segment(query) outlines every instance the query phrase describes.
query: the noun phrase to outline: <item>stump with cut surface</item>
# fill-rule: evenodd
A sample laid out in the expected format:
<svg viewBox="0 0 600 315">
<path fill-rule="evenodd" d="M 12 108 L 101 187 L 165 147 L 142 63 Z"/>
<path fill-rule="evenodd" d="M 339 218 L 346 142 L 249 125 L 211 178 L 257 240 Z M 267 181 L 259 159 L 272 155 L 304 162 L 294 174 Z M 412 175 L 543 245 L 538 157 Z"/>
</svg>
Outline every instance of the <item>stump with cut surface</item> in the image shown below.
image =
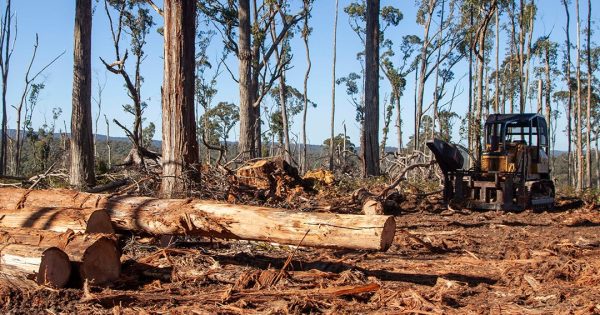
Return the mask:
<svg viewBox="0 0 600 315">
<path fill-rule="evenodd" d="M 44 230 L 49 230 L 57 232 L 63 232 L 70 230 L 76 232 L 113 234 L 114 232 L 108 213 L 104 209 L 86 208 L 62 207 L 26 207 L 19 209 L 15 208 L 7 209 L 0 208 L 0 228 L 32 228 Z"/>
<path fill-rule="evenodd" d="M 299 175 L 297 169 L 282 159 L 262 159 L 243 166 L 236 173 L 236 177 L 240 185 L 254 190 L 266 192 L 268 197 L 284 198 L 288 198 L 299 191 L 303 191 L 305 185 L 304 181 Z"/>
<path fill-rule="evenodd" d="M 37 284 L 44 285 L 55 288 L 61 288 L 65 287 L 70 279 L 72 267 L 67 254 L 56 247 L 49 247 L 19 244 L 5 244 L 0 251 L 0 273 L 5 277 L 15 279 L 15 282 L 20 283 L 27 282 L 27 279 L 35 281 Z"/>
<path fill-rule="evenodd" d="M 47 190 L 29 191 L 12 189 L 0 189 L 0 204 L 10 207 L 16 207 L 20 204 L 25 207 L 87 207 L 102 208 L 107 210 L 116 229 L 159 235 L 167 234 L 174 235 L 196 235 L 235 239 L 254 240 L 296 245 L 302 241 L 303 246 L 334 248 L 387 250 L 392 243 L 395 232 L 395 221 L 392 216 L 372 215 L 371 216 L 327 213 L 301 213 L 263 207 L 227 204 L 202 200 L 160 199 L 145 197 L 82 193 L 66 190 Z"/>
<path fill-rule="evenodd" d="M 100 285 L 107 284 L 117 280 L 120 274 L 120 254 L 114 236 L 103 234 L 76 234 L 71 231 L 60 233 L 49 231 L 22 228 L 14 229 L 6 229 L 2 228 L 0 231 L 0 244 L 5 245 L 24 245 L 46 249 L 54 247 L 60 249 L 66 253 L 74 268 L 77 276 L 75 280 L 82 282 L 87 280 L 90 284 Z"/>
</svg>

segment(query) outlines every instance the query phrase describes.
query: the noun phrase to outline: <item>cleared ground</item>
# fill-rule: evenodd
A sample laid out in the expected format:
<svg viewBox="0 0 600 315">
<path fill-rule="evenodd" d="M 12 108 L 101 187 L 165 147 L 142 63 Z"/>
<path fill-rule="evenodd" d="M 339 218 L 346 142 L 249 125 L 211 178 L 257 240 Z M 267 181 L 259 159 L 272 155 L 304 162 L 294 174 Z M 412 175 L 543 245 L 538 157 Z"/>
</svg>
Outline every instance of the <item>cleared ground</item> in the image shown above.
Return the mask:
<svg viewBox="0 0 600 315">
<path fill-rule="evenodd" d="M 298 248 L 253 242 L 181 238 L 172 248 L 162 249 L 154 245 L 154 240 L 128 236 L 123 237 L 123 274 L 120 281 L 110 288 L 67 289 L 58 291 L 49 289 L 20 290 L 7 283 L 0 286 L 0 311 L 5 312 L 28 313 L 36 312 L 159 313 L 326 313 L 358 313 L 373 312 L 422 314 L 453 313 L 582 313 L 600 313 L 600 212 L 592 205 L 585 205 L 577 199 L 560 198 L 556 209 L 551 212 L 536 213 L 529 211 L 518 213 L 458 211 L 446 210 L 435 195 L 403 201 L 396 216 L 397 230 L 394 245 L 385 253 Z"/>
</svg>

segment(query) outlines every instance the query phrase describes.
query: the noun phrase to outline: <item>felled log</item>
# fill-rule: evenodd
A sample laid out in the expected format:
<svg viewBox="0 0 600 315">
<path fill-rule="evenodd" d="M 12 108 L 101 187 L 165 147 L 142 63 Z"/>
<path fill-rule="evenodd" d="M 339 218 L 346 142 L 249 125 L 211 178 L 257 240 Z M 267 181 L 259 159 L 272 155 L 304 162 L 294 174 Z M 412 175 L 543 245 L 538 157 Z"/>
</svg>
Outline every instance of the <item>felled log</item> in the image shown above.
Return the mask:
<svg viewBox="0 0 600 315">
<path fill-rule="evenodd" d="M 55 247 L 48 248 L 41 246 L 17 244 L 4 244 L 0 253 L 0 273 L 5 277 L 13 279 L 18 283 L 27 283 L 27 280 L 33 280 L 38 284 L 56 288 L 61 288 L 65 287 L 69 280 L 71 275 L 71 264 L 67 255 L 61 250 Z"/>
<path fill-rule="evenodd" d="M 120 252 L 117 247 L 116 242 L 113 236 L 104 234 L 76 234 L 71 231 L 63 233 L 59 233 L 51 231 L 22 228 L 8 229 L 2 228 L 0 231 L 0 246 L 17 244 L 45 249 L 54 247 L 64 251 L 67 255 L 78 275 L 78 280 L 82 282 L 87 280 L 90 284 L 101 285 L 115 281 L 120 276 Z"/>
<path fill-rule="evenodd" d="M 0 208 L 0 228 L 30 228 L 63 232 L 70 230 L 76 232 L 113 234 L 114 232 L 108 213 L 103 209 L 86 208 L 60 207 L 56 208 L 50 207 L 28 207 L 20 209 L 4 209 Z"/>
<path fill-rule="evenodd" d="M 369 216 L 323 213 L 295 213 L 279 209 L 242 205 L 236 205 L 198 200 L 168 199 L 163 200 L 149 197 L 116 196 L 103 194 L 90 194 L 64 190 L 44 190 L 28 191 L 21 189 L 5 188 L 0 190 L 0 205 L 10 208 L 27 207 L 76 207 L 103 208 L 107 210 L 116 229 L 160 235 L 164 234 L 179 235 L 195 235 L 234 239 L 253 240 L 314 247 L 387 250 L 393 241 L 395 230 L 395 221 L 393 217 L 377 215 Z"/>
</svg>

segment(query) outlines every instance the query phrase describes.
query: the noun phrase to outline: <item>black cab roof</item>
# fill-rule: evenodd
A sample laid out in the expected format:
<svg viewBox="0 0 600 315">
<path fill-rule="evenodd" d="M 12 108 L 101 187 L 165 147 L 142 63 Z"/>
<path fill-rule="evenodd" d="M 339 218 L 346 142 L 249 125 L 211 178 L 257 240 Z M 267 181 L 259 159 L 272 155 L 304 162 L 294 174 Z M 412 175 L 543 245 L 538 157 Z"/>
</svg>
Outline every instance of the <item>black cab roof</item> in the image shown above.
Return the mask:
<svg viewBox="0 0 600 315">
<path fill-rule="evenodd" d="M 545 118 L 539 114 L 533 113 L 524 113 L 522 114 L 491 114 L 487 117 L 486 124 L 497 123 L 510 123 L 514 122 L 519 123 L 526 123 L 536 119 L 542 119 L 545 123 Z"/>
</svg>

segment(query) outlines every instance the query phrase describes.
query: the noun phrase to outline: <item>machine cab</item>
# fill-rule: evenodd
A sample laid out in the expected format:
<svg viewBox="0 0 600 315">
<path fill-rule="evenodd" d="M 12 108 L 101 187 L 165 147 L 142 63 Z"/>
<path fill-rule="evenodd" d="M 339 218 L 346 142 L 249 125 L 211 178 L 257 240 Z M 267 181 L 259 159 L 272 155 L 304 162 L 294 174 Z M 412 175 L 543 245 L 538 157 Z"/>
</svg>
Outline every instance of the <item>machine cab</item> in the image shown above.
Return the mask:
<svg viewBox="0 0 600 315">
<path fill-rule="evenodd" d="M 481 169 L 485 172 L 516 172 L 518 169 L 522 171 L 525 164 L 529 174 L 536 173 L 548 173 L 548 136 L 546 120 L 540 115 L 531 113 L 529 114 L 493 114 L 488 116 L 485 125 L 485 147 L 481 162 Z"/>
</svg>

